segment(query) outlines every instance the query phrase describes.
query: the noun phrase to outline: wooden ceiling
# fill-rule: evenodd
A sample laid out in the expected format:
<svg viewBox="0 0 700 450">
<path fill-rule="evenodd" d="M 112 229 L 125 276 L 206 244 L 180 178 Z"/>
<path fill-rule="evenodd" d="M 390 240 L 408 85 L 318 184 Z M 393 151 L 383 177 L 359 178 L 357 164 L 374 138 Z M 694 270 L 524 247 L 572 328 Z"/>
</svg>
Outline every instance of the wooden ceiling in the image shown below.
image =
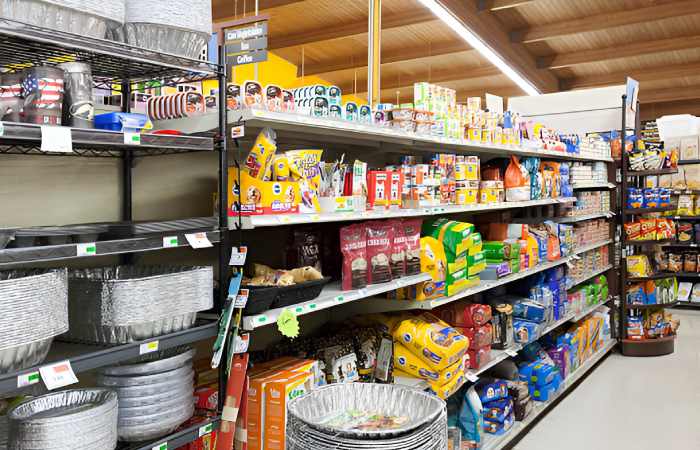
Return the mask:
<svg viewBox="0 0 700 450">
<path fill-rule="evenodd" d="M 628 75 L 639 80 L 643 115 L 685 112 L 700 115 L 700 0 L 439 0 L 521 73 L 544 92 L 623 84 Z M 413 82 L 426 81 L 457 89 L 460 101 L 488 92 L 504 96 L 523 95 L 520 89 L 415 0 L 382 0 L 382 101 L 411 101 Z M 365 95 L 367 74 L 367 0 L 259 0 L 260 9 L 270 16 L 270 47 L 273 52 L 297 65 L 301 75 L 317 75 L 343 88 L 343 92 Z M 254 7 L 254 0 L 212 0 L 215 21 L 250 15 Z"/>
</svg>

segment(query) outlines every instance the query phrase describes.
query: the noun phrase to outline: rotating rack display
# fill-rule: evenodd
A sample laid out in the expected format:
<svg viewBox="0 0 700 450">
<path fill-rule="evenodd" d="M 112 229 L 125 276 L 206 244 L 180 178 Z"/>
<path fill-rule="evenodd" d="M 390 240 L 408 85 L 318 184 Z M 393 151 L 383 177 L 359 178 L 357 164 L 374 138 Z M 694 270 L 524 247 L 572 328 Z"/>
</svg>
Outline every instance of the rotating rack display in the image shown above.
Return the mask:
<svg viewBox="0 0 700 450">
<path fill-rule="evenodd" d="M 62 243 L 59 239 L 41 247 L 32 243 L 14 248 L 0 249 L 0 269 L 31 266 L 36 263 L 91 258 L 104 255 L 122 255 L 123 262 L 129 262 L 134 253 L 189 246 L 193 233 L 203 233 L 210 242 L 219 245 L 216 260 L 209 265 L 219 268 L 218 280 L 221 286 L 228 286 L 228 259 L 229 255 L 226 212 L 227 168 L 227 152 L 224 117 L 225 100 L 219 99 L 221 114 L 212 129 L 215 133 L 206 133 L 198 136 L 142 134 L 136 146 L 126 133 L 92 129 L 68 129 L 72 139 L 72 145 L 60 153 L 41 150 L 45 127 L 24 123 L 0 122 L 0 154 L 118 158 L 122 160 L 121 222 L 114 224 L 99 224 L 52 227 L 54 235 L 85 234 L 78 243 Z M 222 64 L 214 64 L 151 51 L 123 44 L 44 29 L 3 19 L 0 23 L 0 66 L 5 69 L 47 65 L 68 61 L 83 61 L 91 65 L 95 87 L 111 89 L 121 85 L 121 102 L 123 111 L 128 112 L 132 84 L 154 80 L 168 85 L 216 78 L 221 85 L 226 86 L 226 74 Z M 218 152 L 218 181 L 219 215 L 214 217 L 164 222 L 134 222 L 132 214 L 132 170 L 135 158 L 182 153 L 187 152 Z M 76 374 L 134 359 L 155 349 L 164 350 L 213 338 L 218 334 L 217 320 L 199 320 L 192 328 L 122 345 L 102 346 L 55 342 L 45 362 L 37 366 L 0 375 L 0 395 L 18 393 L 22 388 L 41 382 L 40 369 L 57 361 L 69 361 Z M 117 448 L 130 450 L 173 449 L 185 445 L 218 428 L 221 416 L 216 416 L 151 442 L 121 445 Z M 99 241 L 96 235 L 112 227 L 130 230 L 123 238 L 119 233 Z M 226 299 L 226 289 L 219 289 L 219 298 L 214 301 L 217 318 Z M 223 368 L 220 372 L 220 401 L 225 388 L 225 374 Z M 0 230 L 0 241 L 13 234 L 16 230 Z M 5 220 L 13 220 L 5 214 Z"/>
<path fill-rule="evenodd" d="M 658 356 L 673 353 L 675 340 L 675 336 L 653 339 L 635 340 L 629 338 L 627 325 L 631 310 L 641 311 L 674 306 L 677 302 L 662 304 L 636 305 L 628 303 L 626 294 L 630 284 L 656 279 L 673 277 L 677 274 L 667 274 L 661 273 L 642 278 L 629 277 L 627 269 L 627 257 L 655 246 L 674 245 L 675 240 L 653 240 L 647 241 L 629 240 L 623 230 L 622 235 L 623 256 L 620 271 L 620 295 L 621 301 L 619 331 L 622 354 L 629 356 Z M 654 170 L 634 171 L 629 170 L 629 161 L 627 152 L 623 144 L 621 163 L 620 225 L 622 226 L 637 217 L 647 214 L 668 212 L 677 210 L 675 205 L 655 208 L 627 208 L 628 188 L 641 188 L 645 186 L 645 177 L 678 173 L 676 168 L 667 168 Z M 622 130 L 633 129 L 638 139 L 640 135 L 640 117 L 638 113 L 634 127 L 628 127 L 625 111 L 628 96 L 623 96 Z"/>
<path fill-rule="evenodd" d="M 285 307 L 273 309 L 242 317 L 241 327 L 248 335 L 251 348 L 261 349 L 270 346 L 270 335 L 276 335 L 279 317 L 290 312 L 301 319 L 326 320 L 369 313 L 432 309 L 500 286 L 504 286 L 548 269 L 572 263 L 586 252 L 607 246 L 611 264 L 598 268 L 580 279 L 574 280 L 574 287 L 605 273 L 610 283 L 610 296 L 602 302 L 565 315 L 541 331 L 545 335 L 569 322 L 581 320 L 603 305 L 610 306 L 613 335 L 591 358 L 567 379 L 556 397 L 540 404 L 526 421 L 516 423 L 511 432 L 484 442 L 484 448 L 497 449 L 512 447 L 530 428 L 537 418 L 552 408 L 569 392 L 616 346 L 616 301 L 618 291 L 615 258 L 615 229 L 611 227 L 608 239 L 575 248 L 573 255 L 550 262 L 544 262 L 528 270 L 493 281 L 485 281 L 456 295 L 424 302 L 388 300 L 379 296 L 388 292 L 425 281 L 427 274 L 401 278 L 385 284 L 370 285 L 366 288 L 342 291 L 337 283 L 327 284 L 316 299 Z M 228 111 L 228 124 L 245 129 L 245 135 L 234 140 L 236 146 L 251 145 L 259 131 L 267 127 L 275 130 L 278 148 L 314 148 L 333 147 L 353 152 L 358 155 L 380 155 L 388 151 L 395 153 L 414 153 L 444 151 L 464 155 L 506 157 L 511 155 L 534 156 L 561 161 L 597 161 L 607 163 L 609 182 L 574 185 L 574 190 L 611 190 L 610 211 L 573 217 L 543 217 L 559 223 L 572 223 L 595 219 L 607 219 L 611 223 L 616 211 L 614 162 L 610 157 L 590 157 L 551 151 L 531 150 L 507 146 L 474 144 L 439 138 L 411 136 L 372 127 L 298 115 L 257 110 Z M 241 235 L 251 258 L 256 253 L 256 233 L 266 233 L 262 239 L 269 240 L 270 232 L 292 229 L 296 226 L 385 219 L 391 217 L 469 216 L 484 213 L 523 212 L 528 208 L 571 202 L 576 198 L 556 198 L 518 202 L 505 202 L 487 205 L 459 206 L 453 205 L 416 209 L 332 213 L 229 216 L 229 229 Z M 195 133 L 212 129 L 215 125 L 214 115 L 202 115 L 191 121 L 172 120 L 155 123 L 156 128 L 175 128 Z M 473 382 L 483 373 L 500 362 L 517 355 L 522 346 L 518 344 L 504 350 L 492 350 L 491 361 L 467 373 L 467 378 Z M 275 248 L 279 254 L 278 239 Z"/>
</svg>

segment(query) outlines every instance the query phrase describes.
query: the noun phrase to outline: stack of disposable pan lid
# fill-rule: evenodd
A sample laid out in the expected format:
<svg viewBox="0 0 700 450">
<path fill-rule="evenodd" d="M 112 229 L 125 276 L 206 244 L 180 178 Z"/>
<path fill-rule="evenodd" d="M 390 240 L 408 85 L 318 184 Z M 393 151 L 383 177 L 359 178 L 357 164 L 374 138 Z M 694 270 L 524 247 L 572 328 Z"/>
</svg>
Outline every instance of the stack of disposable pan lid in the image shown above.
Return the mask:
<svg viewBox="0 0 700 450">
<path fill-rule="evenodd" d="M 361 383 L 328 385 L 291 401 L 288 406 L 286 441 L 287 450 L 443 450 L 447 448 L 447 412 L 445 402 L 428 393 L 404 386 L 394 385 Z M 377 414 L 402 418 L 405 421 L 395 427 L 368 429 L 360 427 L 330 425 L 327 419 L 341 417 L 358 413 Z"/>
<path fill-rule="evenodd" d="M 69 273 L 69 305 L 70 331 L 62 337 L 67 340 L 103 344 L 123 344 L 146 339 L 187 329 L 195 324 L 197 312 L 213 308 L 213 269 L 208 267 L 118 266 L 114 267 L 74 270 Z"/>
<path fill-rule="evenodd" d="M 6 373 L 39 364 L 45 359 L 54 337 L 67 331 L 69 327 L 68 310 L 68 293 L 67 270 L 36 270 L 30 271 L 20 270 L 0 272 L 0 373 Z"/>
<path fill-rule="evenodd" d="M 7 444 L 9 431 L 9 427 L 8 420 L 6 415 L 0 415 L 0 450 L 7 450 Z"/>
<path fill-rule="evenodd" d="M 107 389 L 81 389 L 56 392 L 29 400 L 15 407 L 8 412 L 9 428 L 8 450 L 113 450 L 117 443 L 117 393 Z"/>
<path fill-rule="evenodd" d="M 192 361 L 195 351 L 191 349 L 180 347 L 149 355 L 141 362 L 105 368 L 100 371 L 96 384 L 116 390 L 119 400 L 118 436 L 120 440 L 130 442 L 153 440 L 170 433 L 192 416 L 194 409 L 194 391 Z"/>
</svg>

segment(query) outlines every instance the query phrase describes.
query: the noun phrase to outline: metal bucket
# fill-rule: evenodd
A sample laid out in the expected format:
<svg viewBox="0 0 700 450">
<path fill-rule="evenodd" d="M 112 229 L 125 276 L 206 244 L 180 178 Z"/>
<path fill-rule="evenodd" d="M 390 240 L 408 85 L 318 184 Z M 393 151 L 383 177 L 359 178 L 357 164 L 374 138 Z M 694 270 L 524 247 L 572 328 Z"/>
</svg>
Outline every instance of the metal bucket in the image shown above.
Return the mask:
<svg viewBox="0 0 700 450">
<path fill-rule="evenodd" d="M 76 62 L 70 62 L 57 65 L 57 67 L 64 70 L 65 88 L 65 92 L 63 100 L 63 113 L 62 115 L 63 125 L 80 128 L 94 128 L 94 111 L 93 80 L 90 67 L 88 64 Z"/>
<path fill-rule="evenodd" d="M 62 107 L 64 92 L 64 71 L 53 67 L 34 67 L 25 71 L 22 83 L 22 89 L 24 100 L 24 108 L 22 114 L 23 122 L 45 125 L 62 125 Z"/>
</svg>

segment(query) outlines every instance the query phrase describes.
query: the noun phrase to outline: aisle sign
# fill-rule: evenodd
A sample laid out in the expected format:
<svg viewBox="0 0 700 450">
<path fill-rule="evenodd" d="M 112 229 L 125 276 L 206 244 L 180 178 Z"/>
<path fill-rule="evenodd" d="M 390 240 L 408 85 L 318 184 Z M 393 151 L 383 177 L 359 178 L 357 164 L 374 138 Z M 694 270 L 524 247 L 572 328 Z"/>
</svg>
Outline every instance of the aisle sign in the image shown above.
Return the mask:
<svg viewBox="0 0 700 450">
<path fill-rule="evenodd" d="M 225 38 L 225 46 L 226 64 L 230 67 L 267 61 L 268 57 L 268 20 L 253 17 L 249 20 L 224 30 Z"/>
</svg>

